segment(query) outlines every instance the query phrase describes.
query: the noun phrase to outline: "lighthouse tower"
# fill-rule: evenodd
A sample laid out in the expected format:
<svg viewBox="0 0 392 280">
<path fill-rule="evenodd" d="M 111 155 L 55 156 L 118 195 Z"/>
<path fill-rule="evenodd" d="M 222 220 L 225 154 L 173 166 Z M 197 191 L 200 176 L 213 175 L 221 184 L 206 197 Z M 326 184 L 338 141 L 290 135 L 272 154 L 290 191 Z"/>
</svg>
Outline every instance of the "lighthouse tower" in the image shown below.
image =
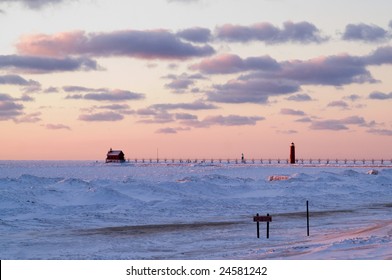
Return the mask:
<svg viewBox="0 0 392 280">
<path fill-rule="evenodd" d="M 291 143 L 290 150 L 290 164 L 294 164 L 296 163 L 295 154 L 295 147 L 294 143 Z"/>
</svg>

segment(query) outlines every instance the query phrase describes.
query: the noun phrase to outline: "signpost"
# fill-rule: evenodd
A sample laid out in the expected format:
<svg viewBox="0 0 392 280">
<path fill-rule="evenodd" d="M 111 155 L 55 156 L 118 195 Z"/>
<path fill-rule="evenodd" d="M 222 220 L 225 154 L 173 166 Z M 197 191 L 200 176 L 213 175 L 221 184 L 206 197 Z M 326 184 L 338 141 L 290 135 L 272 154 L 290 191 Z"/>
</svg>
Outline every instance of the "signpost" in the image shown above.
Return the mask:
<svg viewBox="0 0 392 280">
<path fill-rule="evenodd" d="M 267 212 L 267 216 L 259 216 L 258 212 L 253 218 L 253 221 L 256 222 L 257 222 L 257 238 L 260 238 L 259 223 L 260 222 L 267 222 L 267 240 L 269 237 L 269 222 L 272 222 L 272 218 Z"/>
</svg>

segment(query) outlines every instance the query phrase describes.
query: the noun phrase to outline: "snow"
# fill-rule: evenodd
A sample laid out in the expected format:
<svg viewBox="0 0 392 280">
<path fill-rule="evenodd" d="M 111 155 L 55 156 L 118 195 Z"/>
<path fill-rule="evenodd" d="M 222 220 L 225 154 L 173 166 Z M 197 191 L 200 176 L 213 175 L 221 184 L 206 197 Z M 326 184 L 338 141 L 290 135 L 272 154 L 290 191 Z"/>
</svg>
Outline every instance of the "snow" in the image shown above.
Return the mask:
<svg viewBox="0 0 392 280">
<path fill-rule="evenodd" d="M 0 161 L 0 259 L 205 259 L 392 259 L 392 166 L 374 166 L 258 164 L 142 163 L 107 164 L 100 162 L 74 161 Z M 270 225 L 270 238 L 266 240 L 265 223 L 260 223 L 261 239 L 256 239 L 256 225 L 252 217 L 257 214 L 273 216 Z M 310 237 L 306 233 L 306 201 L 310 202 Z"/>
</svg>

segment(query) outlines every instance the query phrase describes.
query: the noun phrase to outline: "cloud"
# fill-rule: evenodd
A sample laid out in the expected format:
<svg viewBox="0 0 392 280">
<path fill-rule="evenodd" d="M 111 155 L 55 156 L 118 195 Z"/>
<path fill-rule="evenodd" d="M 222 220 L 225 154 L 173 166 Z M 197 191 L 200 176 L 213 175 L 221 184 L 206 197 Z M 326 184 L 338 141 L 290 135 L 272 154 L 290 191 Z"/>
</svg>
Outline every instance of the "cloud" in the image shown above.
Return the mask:
<svg viewBox="0 0 392 280">
<path fill-rule="evenodd" d="M 246 80 L 232 80 L 222 85 L 214 85 L 214 89 L 207 93 L 208 99 L 210 101 L 225 103 L 255 103 L 264 104 L 268 102 L 269 97 L 287 94 L 297 92 L 301 87 L 296 83 L 291 81 L 275 79 L 252 79 L 254 78 Z"/>
<path fill-rule="evenodd" d="M 35 123 L 41 121 L 40 115 L 42 114 L 39 112 L 36 113 L 33 113 L 24 115 L 13 120 L 17 123 Z"/>
<path fill-rule="evenodd" d="M 368 42 L 372 43 L 388 39 L 387 37 L 388 31 L 378 26 L 374 25 L 369 25 L 361 23 L 359 24 L 348 24 L 346 27 L 342 37 L 343 40 L 360 41 Z"/>
<path fill-rule="evenodd" d="M 66 2 L 65 0 L 3 0 L 0 2 L 16 3 L 20 3 L 31 9 L 40 9 L 45 7 L 46 6 L 53 5 L 61 3 Z M 70 0 L 66 0 L 68 1 Z"/>
<path fill-rule="evenodd" d="M 267 22 L 259 23 L 249 26 L 245 26 L 228 24 L 221 26 L 216 29 L 216 37 L 221 40 L 231 42 L 241 42 L 243 43 L 251 41 L 261 41 L 270 44 L 276 44 L 288 42 L 305 43 L 320 43 L 326 40 L 326 38 L 321 37 L 319 29 L 314 25 L 306 21 L 295 23 L 289 21 L 284 23 L 283 28 L 281 29 Z"/>
<path fill-rule="evenodd" d="M 340 55 L 334 55 L 326 57 L 320 57 L 304 61 L 297 60 L 293 61 L 289 61 L 281 63 L 282 70 L 277 75 L 278 77 L 293 80 L 298 82 L 301 84 L 326 85 L 339 86 L 355 83 L 375 83 L 376 81 L 371 75 L 371 73 L 366 69 L 366 65 L 361 57 L 356 57 L 345 54 Z"/>
<path fill-rule="evenodd" d="M 294 94 L 296 95 L 292 95 L 286 98 L 286 100 L 301 102 L 307 101 L 311 101 L 313 99 L 307 94 Z"/>
<path fill-rule="evenodd" d="M 310 128 L 316 130 L 333 130 L 337 131 L 342 130 L 347 130 L 350 128 L 346 125 L 370 126 L 374 123 L 367 124 L 364 118 L 357 116 L 351 116 L 341 119 L 331 119 L 319 121 L 312 121 Z"/>
<path fill-rule="evenodd" d="M 152 124 L 159 124 L 173 122 L 174 120 L 174 115 L 164 111 L 156 112 L 156 113 L 152 115 L 141 115 L 143 116 L 147 116 L 152 117 L 152 118 L 140 120 L 139 122 L 141 123 Z"/>
<path fill-rule="evenodd" d="M 39 82 L 32 80 L 27 80 L 22 77 L 18 75 L 2 75 L 4 76 L 0 76 L 0 84 L 17 85 L 24 86 L 28 86 L 32 85 L 36 86 L 39 85 Z"/>
<path fill-rule="evenodd" d="M 287 108 L 282 108 L 284 109 L 281 109 L 280 113 L 284 115 L 291 115 L 298 116 L 302 116 L 306 115 L 305 112 L 304 112 L 300 110 L 295 110 Z"/>
<path fill-rule="evenodd" d="M 312 122 L 312 119 L 308 117 L 302 117 L 304 118 L 297 119 L 296 122 L 301 122 L 305 123 Z"/>
<path fill-rule="evenodd" d="M 171 89 L 175 93 L 183 93 L 187 91 L 190 87 L 195 85 L 195 81 L 198 80 L 203 80 L 206 78 L 200 74 L 187 75 L 189 74 L 185 73 L 184 73 L 180 75 L 168 75 L 161 78 L 163 78 L 173 80 L 169 83 L 164 85 L 166 86 L 164 87 Z M 195 92 L 195 89 L 192 89 L 191 92 Z M 198 92 L 198 89 L 196 89 L 196 92 Z"/>
<path fill-rule="evenodd" d="M 157 130 L 156 133 L 167 134 L 176 134 L 177 132 L 178 131 L 174 128 L 168 127 L 166 128 L 162 128 Z"/>
<path fill-rule="evenodd" d="M 375 91 L 375 92 L 370 93 L 369 95 L 369 99 L 380 100 L 392 99 L 392 92 L 388 93 L 389 94 L 380 92 Z"/>
<path fill-rule="evenodd" d="M 392 136 L 392 130 L 388 129 L 371 129 L 367 130 L 368 133 L 380 135 L 385 136 Z"/>
<path fill-rule="evenodd" d="M 199 118 L 195 115 L 186 113 L 179 113 L 175 114 L 175 116 L 176 120 L 195 120 Z"/>
<path fill-rule="evenodd" d="M 211 55 L 215 52 L 211 46 L 207 45 L 200 46 L 184 42 L 176 35 L 166 30 L 150 30 L 146 31 L 130 30 L 102 33 L 86 33 L 82 31 L 68 32 L 60 33 L 52 35 L 38 34 L 22 36 L 16 46 L 18 52 L 22 54 L 60 57 L 72 55 L 83 55 L 107 57 L 116 56 L 123 56 L 134 57 L 144 59 L 178 59 L 180 60 Z"/>
<path fill-rule="evenodd" d="M 144 94 L 136 93 L 124 90 L 120 90 L 116 89 L 115 90 L 103 91 L 104 92 L 94 93 L 89 93 L 85 95 L 84 94 L 84 99 L 90 100 L 103 101 L 118 101 L 133 100 L 137 100 L 144 99 L 145 95 Z"/>
<path fill-rule="evenodd" d="M 91 59 L 82 57 L 80 58 L 72 58 L 68 57 L 64 58 L 53 58 L 34 56 L 8 55 L 0 55 L 0 69 L 14 69 L 19 70 L 23 72 L 34 73 L 63 72 L 68 71 L 80 71 L 99 70 L 100 68 L 97 64 L 97 62 Z"/>
<path fill-rule="evenodd" d="M 68 95 L 65 99 L 80 99 L 100 101 L 112 101 L 114 102 L 132 100 L 140 100 L 145 98 L 145 95 L 141 93 L 137 93 L 125 90 L 115 89 L 110 89 L 102 88 L 96 89 L 77 86 L 64 86 L 63 89 L 66 92 L 82 92 L 86 94 L 80 94 Z"/>
<path fill-rule="evenodd" d="M 164 86 L 175 91 L 174 92 L 178 93 L 182 93 L 189 88 L 189 87 L 194 85 L 194 81 L 189 79 L 176 79 L 178 80 L 173 80 L 173 81 L 167 84 Z"/>
<path fill-rule="evenodd" d="M 392 47 L 390 46 L 386 46 L 384 47 L 380 47 L 378 48 L 370 54 L 366 56 L 363 57 L 363 61 L 368 65 L 375 65 L 392 64 Z"/>
<path fill-rule="evenodd" d="M 215 109 L 219 108 L 215 105 L 208 103 L 203 102 L 205 101 L 198 100 L 191 103 L 171 103 L 155 104 L 151 106 L 152 109 L 161 110 L 175 110 L 179 109 L 186 110 L 196 110 L 194 111 L 203 110 L 208 110 Z"/>
<path fill-rule="evenodd" d="M 354 94 L 350 95 L 343 98 L 351 101 L 354 102 L 360 99 L 361 98 L 360 96 L 356 94 Z"/>
<path fill-rule="evenodd" d="M 196 43 L 206 43 L 210 41 L 211 39 L 211 32 L 209 29 L 205 28 L 197 27 L 193 27 L 195 28 L 190 28 L 179 31 L 177 34 L 179 37 L 188 41 Z"/>
<path fill-rule="evenodd" d="M 70 130 L 72 129 L 68 126 L 63 124 L 47 124 L 45 127 L 50 130 Z"/>
<path fill-rule="evenodd" d="M 329 103 L 328 102 L 327 107 L 338 107 L 344 109 L 346 109 L 350 106 L 344 101 L 333 101 Z"/>
<path fill-rule="evenodd" d="M 255 116 L 247 117 L 249 116 L 230 115 L 226 116 L 219 115 L 215 116 L 209 116 L 204 119 L 200 121 L 198 120 L 191 120 L 183 121 L 182 123 L 192 127 L 208 127 L 217 125 L 220 126 L 235 126 L 252 125 L 252 126 L 257 124 L 257 122 L 266 119 L 263 117 Z"/>
<path fill-rule="evenodd" d="M 20 104 L 16 103 L 8 98 L 7 95 L 0 94 L 0 121 L 3 120 L 9 120 L 21 115 L 23 112 L 24 106 Z"/>
<path fill-rule="evenodd" d="M 348 130 L 349 128 L 339 120 L 324 120 L 322 121 L 313 121 L 310 127 L 311 129 L 316 130 L 333 130 L 337 131 L 342 130 Z"/>
<path fill-rule="evenodd" d="M 198 70 L 203 73 L 210 74 L 228 74 L 241 72 L 253 70 L 268 71 L 275 70 L 279 69 L 279 65 L 277 61 L 268 56 L 255 57 L 251 57 L 244 59 L 240 58 L 238 55 L 228 54 L 222 54 L 215 57 L 205 59 L 199 63 L 190 66 L 190 70 Z"/>
<path fill-rule="evenodd" d="M 199 63 L 189 66 L 193 70 L 198 70 L 206 74 L 227 74 L 252 71 L 247 77 L 257 77 L 267 79 L 282 79 L 295 81 L 301 84 L 324 85 L 340 86 L 355 83 L 373 83 L 377 82 L 366 68 L 367 62 L 373 59 L 369 57 L 364 58 L 352 56 L 345 54 L 322 57 L 318 57 L 307 60 L 295 60 L 279 62 L 269 56 L 255 57 L 251 57 L 243 59 L 236 55 L 224 54 L 211 58 L 205 59 Z M 391 60 L 392 58 L 392 50 L 391 52 Z"/>
<path fill-rule="evenodd" d="M 191 128 L 175 127 L 177 128 L 169 127 L 165 127 L 167 128 L 162 128 L 157 130 L 155 133 L 166 134 L 176 134 L 181 131 L 189 131 L 190 129 Z"/>
<path fill-rule="evenodd" d="M 123 119 L 124 118 L 121 114 L 113 112 L 100 112 L 102 113 L 88 114 L 84 114 L 79 116 L 79 120 L 91 122 L 95 122 L 114 121 L 119 121 Z"/>
</svg>

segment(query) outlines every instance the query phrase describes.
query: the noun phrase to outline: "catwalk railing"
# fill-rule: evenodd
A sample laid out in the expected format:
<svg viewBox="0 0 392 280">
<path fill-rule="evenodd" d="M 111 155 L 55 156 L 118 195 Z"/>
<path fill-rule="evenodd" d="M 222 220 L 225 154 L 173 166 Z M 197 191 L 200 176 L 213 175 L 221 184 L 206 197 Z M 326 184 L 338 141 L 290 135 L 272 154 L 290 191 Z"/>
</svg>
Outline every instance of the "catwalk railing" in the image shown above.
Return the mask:
<svg viewBox="0 0 392 280">
<path fill-rule="evenodd" d="M 133 159 L 127 159 L 127 162 L 132 163 L 139 164 L 137 163 L 144 164 L 152 163 L 159 164 L 200 164 L 198 165 L 209 164 L 261 164 L 266 165 L 271 164 L 290 164 L 288 159 L 258 159 L 254 158 L 248 159 L 225 159 L 221 158 L 217 159 L 212 158 L 208 159 L 207 158 L 197 159 L 184 158 L 180 159 L 168 158 L 159 159 L 147 158 L 137 158 Z M 367 166 L 375 166 L 392 165 L 392 159 L 387 160 L 385 159 L 297 159 L 295 163 L 297 165 L 344 165 Z"/>
</svg>

